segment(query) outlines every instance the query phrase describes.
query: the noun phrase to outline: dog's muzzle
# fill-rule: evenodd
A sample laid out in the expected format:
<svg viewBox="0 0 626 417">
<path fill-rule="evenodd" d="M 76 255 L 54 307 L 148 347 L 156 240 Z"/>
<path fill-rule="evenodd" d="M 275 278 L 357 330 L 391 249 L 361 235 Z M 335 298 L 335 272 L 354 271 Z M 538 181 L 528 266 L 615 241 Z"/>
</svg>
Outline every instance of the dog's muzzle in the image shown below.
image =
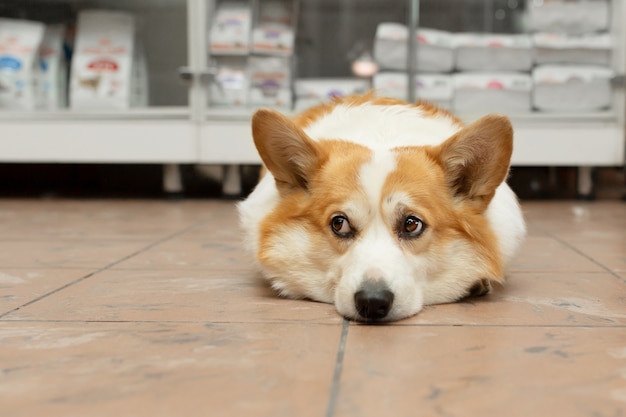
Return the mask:
<svg viewBox="0 0 626 417">
<path fill-rule="evenodd" d="M 389 289 L 387 285 L 382 281 L 366 280 L 354 296 L 355 308 L 361 318 L 368 320 L 380 320 L 387 316 L 392 307 L 394 299 L 394 294 Z"/>
</svg>

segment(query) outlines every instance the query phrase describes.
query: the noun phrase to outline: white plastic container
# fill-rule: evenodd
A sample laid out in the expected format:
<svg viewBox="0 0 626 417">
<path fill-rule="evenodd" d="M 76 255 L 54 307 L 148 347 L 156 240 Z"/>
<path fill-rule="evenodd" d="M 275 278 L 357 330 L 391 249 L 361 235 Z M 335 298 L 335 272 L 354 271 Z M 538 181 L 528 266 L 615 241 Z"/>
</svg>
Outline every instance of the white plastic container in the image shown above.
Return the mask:
<svg viewBox="0 0 626 417">
<path fill-rule="evenodd" d="M 450 109 L 453 95 L 453 87 L 452 76 L 447 74 L 421 74 L 416 77 L 416 97 L 420 100 L 425 100 L 443 108 Z M 397 98 L 403 100 L 408 100 L 407 85 L 408 77 L 406 73 L 388 72 L 377 73 L 373 78 L 373 85 L 377 95 L 381 96 Z"/>
<path fill-rule="evenodd" d="M 452 108 L 456 111 L 468 113 L 485 113 L 489 112 L 510 113 L 523 113 L 531 111 L 531 96 L 532 84 L 530 75 L 519 73 L 480 73 L 459 73 L 453 75 L 454 93 Z"/>
<path fill-rule="evenodd" d="M 251 83 L 249 101 L 251 107 L 258 107 L 267 106 L 281 108 L 291 108 L 292 103 L 291 80 L 291 72 L 288 58 L 274 57 L 250 57 L 248 61 Z"/>
<path fill-rule="evenodd" d="M 588 66 L 545 66 L 535 67 L 532 74 L 534 86 L 533 99 L 533 105 L 537 110 L 551 112 L 579 112 L 597 111 L 611 107 L 611 79 L 614 75 L 613 71 L 607 68 Z"/>
<path fill-rule="evenodd" d="M 610 6 L 608 0 L 542 0 L 540 1 L 528 1 L 528 17 L 527 19 L 529 30 L 537 32 L 558 32 L 574 34 L 581 34 L 593 32 L 606 31 L 609 27 L 609 16 Z"/>
<path fill-rule="evenodd" d="M 370 86 L 368 81 L 362 79 L 344 78 L 340 78 L 334 79 L 328 78 L 312 79 L 300 79 L 295 81 L 295 93 L 296 97 L 295 110 L 298 111 L 304 110 L 312 106 L 317 105 L 332 99 L 334 97 L 342 97 L 354 94 L 360 94 L 369 90 Z"/>
<path fill-rule="evenodd" d="M 209 87 L 209 98 L 211 106 L 226 107 L 246 107 L 248 104 L 248 96 L 250 83 L 248 74 L 247 61 L 247 57 L 221 57 L 216 61 L 217 71 L 214 80 Z"/>
<path fill-rule="evenodd" d="M 83 110 L 128 109 L 131 105 L 133 94 L 132 90 L 133 64 L 135 53 L 135 21 L 133 15 L 124 12 L 100 10 L 87 10 L 79 13 L 75 45 L 71 68 L 70 91 L 70 108 L 77 110 Z"/>
<path fill-rule="evenodd" d="M 538 64 L 573 64 L 592 65 L 609 66 L 611 57 L 612 39 L 609 33 L 577 35 L 572 35 L 553 33 L 535 33 L 532 38 L 535 49 L 535 62 Z"/>
<path fill-rule="evenodd" d="M 461 71 L 488 71 L 492 72 L 515 71 L 529 71 L 533 65 L 531 36 L 525 34 L 515 35 L 461 33 L 455 35 L 456 50 L 457 54 L 456 61 L 456 68 Z"/>
<path fill-rule="evenodd" d="M 215 55 L 247 55 L 251 49 L 252 10 L 249 4 L 244 2 L 225 2 L 219 4 L 214 16 L 211 26 L 209 36 L 209 48 L 211 53 Z"/>
<path fill-rule="evenodd" d="M 37 74 L 35 70 L 36 60 L 44 31 L 43 23 L 21 20 L 0 18 L 0 109 L 25 110 L 35 110 L 37 98 L 35 83 Z"/>
<path fill-rule="evenodd" d="M 454 67 L 454 50 L 453 35 L 448 32 L 431 29 L 419 29 L 416 36 L 417 44 L 416 65 L 417 71 L 430 72 L 451 72 Z M 397 70 L 406 70 L 408 61 L 408 42 L 409 30 L 405 25 L 394 23 L 380 23 L 377 28 L 374 44 L 374 58 L 382 69 Z"/>
</svg>

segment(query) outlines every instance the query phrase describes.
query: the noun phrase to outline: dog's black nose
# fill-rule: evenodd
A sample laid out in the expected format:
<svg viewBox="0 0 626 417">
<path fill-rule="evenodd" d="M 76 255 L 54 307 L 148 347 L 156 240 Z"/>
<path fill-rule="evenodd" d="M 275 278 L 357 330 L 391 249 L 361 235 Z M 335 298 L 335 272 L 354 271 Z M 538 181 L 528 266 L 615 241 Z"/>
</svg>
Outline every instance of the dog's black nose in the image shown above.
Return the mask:
<svg viewBox="0 0 626 417">
<path fill-rule="evenodd" d="M 375 282 L 370 281 L 366 281 L 359 291 L 356 292 L 354 297 L 356 310 L 361 317 L 365 319 L 375 320 L 385 318 L 391 309 L 394 299 L 394 295 L 385 284 L 379 281 Z"/>
</svg>

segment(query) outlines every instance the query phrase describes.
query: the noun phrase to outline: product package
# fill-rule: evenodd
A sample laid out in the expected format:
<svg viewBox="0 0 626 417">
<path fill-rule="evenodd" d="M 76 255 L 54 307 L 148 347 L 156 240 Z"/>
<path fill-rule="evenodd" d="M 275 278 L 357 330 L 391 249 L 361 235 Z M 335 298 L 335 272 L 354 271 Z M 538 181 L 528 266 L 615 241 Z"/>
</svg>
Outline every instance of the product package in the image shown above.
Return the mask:
<svg viewBox="0 0 626 417">
<path fill-rule="evenodd" d="M 529 71 L 533 65 L 531 36 L 524 34 L 514 35 L 461 33 L 455 35 L 456 51 L 457 51 L 456 66 L 460 71 L 490 71 L 495 72 L 518 71 Z"/>
<path fill-rule="evenodd" d="M 531 111 L 531 96 L 532 84 L 530 75 L 519 73 L 491 73 L 477 72 L 475 73 L 458 73 L 453 75 L 454 91 L 453 103 L 452 107 L 454 111 L 473 113 L 502 112 L 507 113 L 525 113 Z"/>
<path fill-rule="evenodd" d="M 453 95 L 453 87 L 452 76 L 447 74 L 421 74 L 416 77 L 416 96 L 418 100 L 425 100 L 443 108 L 450 109 Z M 408 99 L 407 85 L 408 77 L 406 73 L 388 72 L 383 72 L 376 74 L 373 78 L 373 85 L 378 95 L 406 100 Z"/>
<path fill-rule="evenodd" d="M 39 55 L 37 85 L 37 107 L 41 109 L 52 110 L 67 107 L 67 75 L 68 77 L 67 65 L 63 48 L 65 33 L 65 25 L 46 25 L 42 43 L 39 49 Z"/>
<path fill-rule="evenodd" d="M 431 29 L 419 29 L 417 35 L 416 70 L 426 72 L 451 72 L 454 67 L 454 48 L 453 35 L 448 32 Z M 386 22 L 378 25 L 374 42 L 374 58 L 382 69 L 397 70 L 406 70 L 408 62 L 408 42 L 409 30 L 405 25 Z"/>
<path fill-rule="evenodd" d="M 295 32 L 293 19 L 292 2 L 277 0 L 267 0 L 259 3 L 259 7 L 258 18 L 252 33 L 252 48 L 254 53 L 265 55 L 292 56 L 294 52 Z"/>
<path fill-rule="evenodd" d="M 247 55 L 251 50 L 250 41 L 252 22 L 252 11 L 249 3 L 243 2 L 225 2 L 219 4 L 215 13 L 212 23 L 209 35 L 209 46 L 211 54 L 220 55 Z"/>
<path fill-rule="evenodd" d="M 295 81 L 295 93 L 296 97 L 295 110 L 300 111 L 327 101 L 335 97 L 342 97 L 354 94 L 360 94 L 370 90 L 369 81 L 362 79 L 344 78 L 330 79 L 332 78 L 312 79 L 300 79 Z"/>
<path fill-rule="evenodd" d="M 582 34 L 591 32 L 606 31 L 609 27 L 609 2 L 606 0 L 544 0 L 540 1 L 528 1 L 528 15 L 527 19 L 529 30 L 539 32 L 558 32 L 574 34 Z"/>
<path fill-rule="evenodd" d="M 607 68 L 590 66 L 565 66 L 548 65 L 535 67 L 532 74 L 534 86 L 533 99 L 533 104 L 535 108 L 541 111 L 557 112 L 596 111 L 609 108 L 612 100 L 611 87 L 611 79 L 614 75 L 613 71 Z"/>
<path fill-rule="evenodd" d="M 77 30 L 74 52 L 71 69 L 70 88 L 70 105 L 72 109 L 81 110 L 128 109 L 132 103 L 132 89 L 133 65 L 135 54 L 135 22 L 133 16 L 127 13 L 101 10 L 87 10 L 80 13 L 78 17 Z"/>
<path fill-rule="evenodd" d="M 45 27 L 42 23 L 20 20 L 0 18 L 0 109 L 31 110 L 36 109 L 36 62 Z"/>
<path fill-rule="evenodd" d="M 573 64 L 592 65 L 609 66 L 611 56 L 612 40 L 610 34 L 606 33 L 578 35 L 572 35 L 553 33 L 537 33 L 533 35 L 533 42 L 535 49 L 535 62 L 538 64 Z"/>
<path fill-rule="evenodd" d="M 215 63 L 217 70 L 213 81 L 209 87 L 209 95 L 210 105 L 221 107 L 244 107 L 248 105 L 249 80 L 248 74 L 247 61 L 246 57 L 233 57 L 221 57 L 216 59 Z"/>
<path fill-rule="evenodd" d="M 257 107 L 268 106 L 282 108 L 291 108 L 292 101 L 290 60 L 288 58 L 274 57 L 250 57 L 248 61 L 248 65 L 251 83 L 249 100 L 250 106 Z"/>
</svg>

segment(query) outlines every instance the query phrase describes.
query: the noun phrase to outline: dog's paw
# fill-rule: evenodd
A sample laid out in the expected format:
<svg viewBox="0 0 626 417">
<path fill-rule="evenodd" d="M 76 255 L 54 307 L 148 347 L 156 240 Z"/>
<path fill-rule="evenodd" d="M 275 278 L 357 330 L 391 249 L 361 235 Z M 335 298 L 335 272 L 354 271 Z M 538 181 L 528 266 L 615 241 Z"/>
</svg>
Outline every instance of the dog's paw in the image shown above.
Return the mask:
<svg viewBox="0 0 626 417">
<path fill-rule="evenodd" d="M 464 298 L 472 298 L 484 296 L 490 293 L 492 288 L 490 280 L 486 279 L 482 279 L 477 282 L 471 287 L 469 289 L 467 294 Z"/>
</svg>

